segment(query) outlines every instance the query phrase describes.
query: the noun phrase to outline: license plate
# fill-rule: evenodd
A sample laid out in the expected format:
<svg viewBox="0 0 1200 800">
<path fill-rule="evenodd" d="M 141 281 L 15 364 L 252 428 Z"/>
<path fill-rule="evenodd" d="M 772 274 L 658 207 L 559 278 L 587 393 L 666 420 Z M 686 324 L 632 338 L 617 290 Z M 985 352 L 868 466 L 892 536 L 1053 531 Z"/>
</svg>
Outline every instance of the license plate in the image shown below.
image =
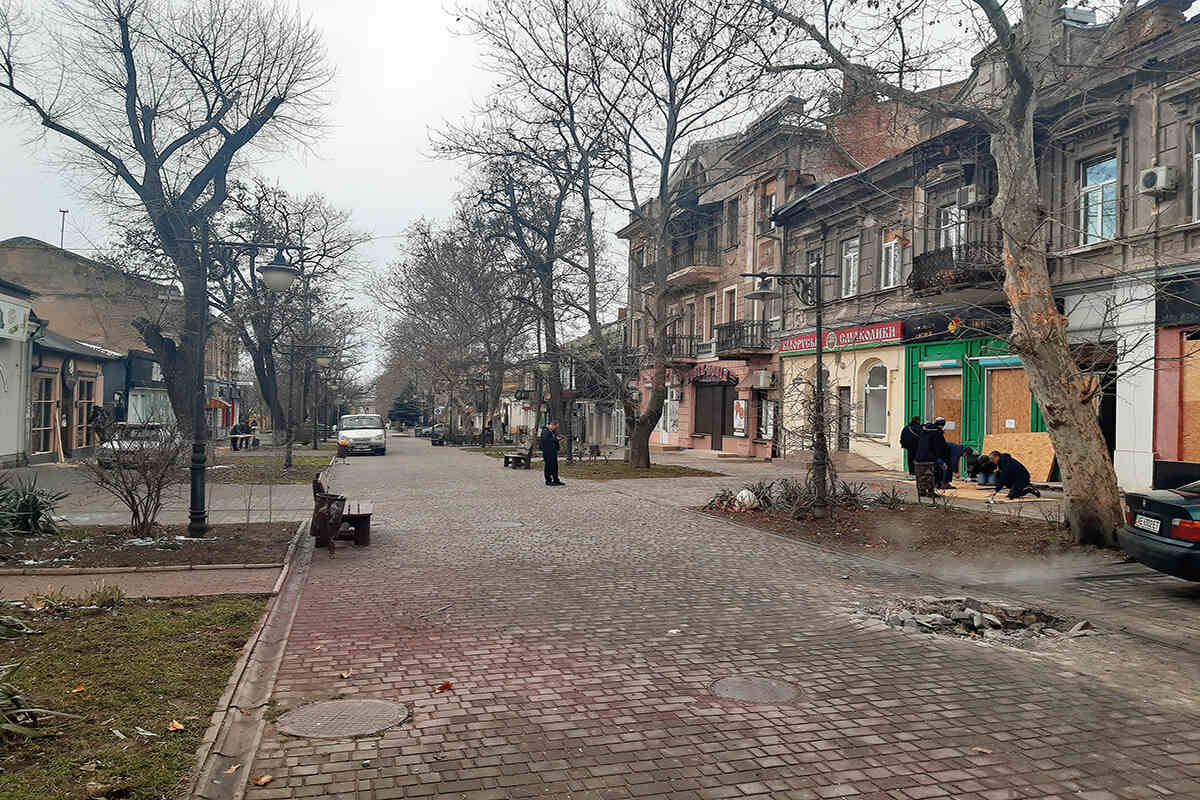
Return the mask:
<svg viewBox="0 0 1200 800">
<path fill-rule="evenodd" d="M 1135 516 L 1134 526 L 1138 528 L 1155 533 L 1160 533 L 1161 521 L 1141 514 Z"/>
</svg>

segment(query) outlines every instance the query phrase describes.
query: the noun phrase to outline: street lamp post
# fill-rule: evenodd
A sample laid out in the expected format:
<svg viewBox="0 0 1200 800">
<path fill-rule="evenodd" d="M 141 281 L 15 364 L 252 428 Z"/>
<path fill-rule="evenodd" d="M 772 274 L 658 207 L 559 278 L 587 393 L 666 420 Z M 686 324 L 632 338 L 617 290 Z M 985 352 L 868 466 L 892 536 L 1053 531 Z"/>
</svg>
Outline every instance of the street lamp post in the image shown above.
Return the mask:
<svg viewBox="0 0 1200 800">
<path fill-rule="evenodd" d="M 254 261 L 260 249 L 273 248 L 277 251 L 271 263 L 260 268 L 262 283 L 273 292 L 286 290 L 300 271 L 286 262 L 284 249 L 301 249 L 284 245 L 234 241 L 230 242 L 210 239 L 207 224 L 204 224 L 202 239 L 178 239 L 180 243 L 198 245 L 201 249 L 201 263 L 209 280 L 219 280 L 229 275 L 239 255 L 248 254 L 250 258 L 250 273 L 254 274 Z M 198 335 L 198 352 L 192 355 L 197 361 L 196 384 L 193 389 L 192 452 L 189 469 L 190 487 L 188 537 L 202 538 L 208 531 L 207 512 L 205 497 L 207 441 L 200 422 L 205 412 L 204 357 L 207 341 L 207 323 Z M 211 258 L 214 246 L 222 251 L 222 258 Z"/>
<path fill-rule="evenodd" d="M 814 307 L 816 371 L 816 387 L 813 410 L 814 424 L 813 470 L 815 495 L 812 511 L 813 518 L 825 518 L 828 513 L 828 456 L 827 427 L 825 421 L 825 382 L 823 360 L 823 278 L 840 276 L 821 272 L 797 273 L 771 273 L 763 271 L 758 273 L 742 273 L 743 277 L 759 278 L 759 287 L 745 295 L 746 299 L 765 302 L 780 296 L 769 286 L 768 281 L 772 279 L 790 286 L 799 302 Z"/>
</svg>

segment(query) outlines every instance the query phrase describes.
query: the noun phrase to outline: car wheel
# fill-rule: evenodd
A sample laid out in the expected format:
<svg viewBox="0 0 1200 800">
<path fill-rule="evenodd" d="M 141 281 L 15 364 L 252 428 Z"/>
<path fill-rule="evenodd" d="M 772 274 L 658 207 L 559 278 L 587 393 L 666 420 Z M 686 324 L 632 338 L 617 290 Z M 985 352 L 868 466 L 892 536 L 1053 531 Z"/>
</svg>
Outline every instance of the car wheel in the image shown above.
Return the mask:
<svg viewBox="0 0 1200 800">
<path fill-rule="evenodd" d="M 379 455 L 385 455 L 386 453 L 386 447 L 384 448 L 380 448 L 375 452 Z"/>
</svg>

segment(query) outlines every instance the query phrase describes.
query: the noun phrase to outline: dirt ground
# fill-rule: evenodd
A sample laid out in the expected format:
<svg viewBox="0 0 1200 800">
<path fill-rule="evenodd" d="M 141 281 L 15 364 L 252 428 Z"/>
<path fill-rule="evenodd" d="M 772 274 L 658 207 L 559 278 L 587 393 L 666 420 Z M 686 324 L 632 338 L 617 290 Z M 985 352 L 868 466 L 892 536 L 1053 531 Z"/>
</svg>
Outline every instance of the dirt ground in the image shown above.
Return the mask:
<svg viewBox="0 0 1200 800">
<path fill-rule="evenodd" d="M 161 525 L 153 539 L 138 539 L 121 526 L 67 526 L 59 536 L 0 537 L 0 567 L 74 568 L 259 563 L 281 563 L 296 529 L 295 522 L 274 523 L 215 524 L 204 539 L 187 539 L 186 525 Z"/>
<path fill-rule="evenodd" d="M 834 517 L 824 520 L 797 520 L 782 511 L 739 511 L 703 510 L 708 514 L 829 547 L 903 561 L 906 556 L 950 556 L 963 561 L 1081 556 L 1100 565 L 1118 562 L 1124 558 L 1120 552 L 1077 546 L 1065 531 L 1045 520 L 999 513 L 979 513 L 956 507 L 947 508 L 905 505 L 895 509 L 877 506 L 853 509 L 837 508 Z"/>
</svg>

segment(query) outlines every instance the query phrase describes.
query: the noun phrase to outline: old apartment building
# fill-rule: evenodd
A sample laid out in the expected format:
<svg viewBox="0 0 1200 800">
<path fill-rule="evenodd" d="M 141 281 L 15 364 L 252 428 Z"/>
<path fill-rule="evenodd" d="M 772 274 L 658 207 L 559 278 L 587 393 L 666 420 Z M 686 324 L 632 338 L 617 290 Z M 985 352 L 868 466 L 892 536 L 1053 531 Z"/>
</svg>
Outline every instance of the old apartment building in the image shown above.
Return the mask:
<svg viewBox="0 0 1200 800">
<path fill-rule="evenodd" d="M 694 145 L 681 167 L 679 178 L 696 199 L 673 217 L 669 249 L 668 300 L 668 345 L 671 385 L 661 421 L 651 441 L 656 446 L 713 450 L 769 458 L 776 449 L 774 387 L 775 343 L 783 327 L 782 302 L 762 303 L 744 297 L 755 284 L 742 273 L 780 270 L 782 231 L 773 217 L 783 205 L 853 170 L 861 160 L 895 154 L 916 136 L 915 119 L 888 103 L 884 114 L 874 100 L 850 103 L 834 125 L 815 125 L 806 117 L 802 100 L 789 96 L 759 117 L 742 133 Z M 654 288 L 647 260 L 647 233 L 638 215 L 618 234 L 630 241 L 629 342 L 636 349 L 647 349 L 656 326 L 647 312 Z M 843 142 L 832 138 L 841 128 L 849 132 Z"/>
<path fill-rule="evenodd" d="M 921 119 L 919 134 L 892 139 L 893 150 L 849 168 L 820 143 L 839 129 L 760 132 L 770 113 L 720 154 L 731 160 L 754 146 L 747 139 L 785 137 L 796 149 L 778 148 L 778 160 L 729 192 L 708 191 L 697 208 L 700 248 L 683 237 L 672 288 L 678 292 L 681 354 L 673 360 L 673 406 L 657 437 L 663 444 L 733 450 L 749 455 L 795 455 L 809 446 L 802 401 L 814 367 L 813 309 L 786 286 L 768 300 L 744 300 L 750 282 L 739 274 L 780 266 L 784 272 L 824 272 L 825 367 L 832 406 L 830 442 L 891 469 L 903 468 L 898 432 L 910 416 L 947 418 L 947 437 L 982 449 L 985 441 L 1034 442 L 1046 429 L 1019 357 L 1008 351 L 1009 313 L 1003 290 L 1001 231 L 989 208 L 997 187 L 986 133 L 966 125 Z M 1200 314 L 1200 21 L 1185 18 L 1183 0 L 1157 0 L 1141 7 L 1080 94 L 1040 111 L 1042 201 L 1050 219 L 1048 250 L 1055 291 L 1082 369 L 1096 378 L 1095 408 L 1123 489 L 1172 486 L 1200 476 L 1200 413 L 1200 376 Z M 1079 61 L 1104 32 L 1089 11 L 1069 9 L 1060 24 L 1061 59 Z M 983 53 L 968 81 L 946 89 L 966 99 L 1004 77 L 1001 65 Z M 630 224 L 632 288 L 640 265 L 636 226 Z M 723 258 L 690 264 L 715 241 Z"/>
</svg>

